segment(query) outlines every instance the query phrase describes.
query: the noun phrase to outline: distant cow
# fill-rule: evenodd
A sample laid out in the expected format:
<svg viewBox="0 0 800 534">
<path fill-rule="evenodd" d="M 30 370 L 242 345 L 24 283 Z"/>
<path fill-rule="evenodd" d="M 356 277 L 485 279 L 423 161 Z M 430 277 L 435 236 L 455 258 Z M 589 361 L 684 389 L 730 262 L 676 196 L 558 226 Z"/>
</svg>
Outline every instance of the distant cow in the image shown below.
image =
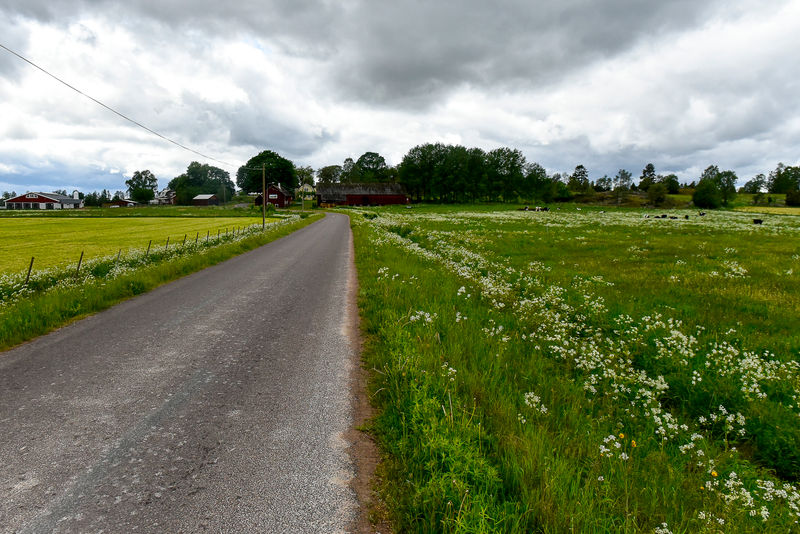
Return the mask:
<svg viewBox="0 0 800 534">
<path fill-rule="evenodd" d="M 753 219 L 753 224 L 761 225 L 763 222 L 763 220 L 761 219 Z"/>
<path fill-rule="evenodd" d="M 689 220 L 689 215 L 685 215 L 684 218 L 687 220 Z"/>
<path fill-rule="evenodd" d="M 697 215 L 701 216 L 701 217 L 706 215 L 706 213 L 704 212 L 699 212 L 699 214 Z"/>
</svg>

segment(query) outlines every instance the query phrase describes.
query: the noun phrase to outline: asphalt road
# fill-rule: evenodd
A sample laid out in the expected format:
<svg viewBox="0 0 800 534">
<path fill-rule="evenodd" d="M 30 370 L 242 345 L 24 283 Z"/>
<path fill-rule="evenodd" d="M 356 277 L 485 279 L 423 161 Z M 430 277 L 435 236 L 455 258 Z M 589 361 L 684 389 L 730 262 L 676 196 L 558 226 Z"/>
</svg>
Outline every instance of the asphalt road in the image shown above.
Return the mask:
<svg viewBox="0 0 800 534">
<path fill-rule="evenodd" d="M 344 436 L 352 424 L 351 372 L 358 358 L 354 342 L 355 295 L 351 237 L 347 216 L 329 214 L 322 220 L 276 242 L 184 278 L 0 355 L 0 532 L 349 532 L 359 507 L 349 483 L 355 473 Z"/>
</svg>

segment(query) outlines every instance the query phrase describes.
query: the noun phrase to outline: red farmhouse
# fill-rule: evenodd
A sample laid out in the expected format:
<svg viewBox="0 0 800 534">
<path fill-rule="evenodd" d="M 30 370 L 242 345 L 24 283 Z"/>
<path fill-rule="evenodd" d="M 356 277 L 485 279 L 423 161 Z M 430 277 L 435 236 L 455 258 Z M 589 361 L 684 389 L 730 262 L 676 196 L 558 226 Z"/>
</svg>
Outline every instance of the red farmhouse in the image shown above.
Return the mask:
<svg viewBox="0 0 800 534">
<path fill-rule="evenodd" d="M 267 195 L 268 197 L 267 202 L 277 208 L 285 208 L 290 206 L 293 199 L 292 195 L 286 190 L 278 184 L 270 184 L 267 189 Z M 255 197 L 254 202 L 255 206 L 261 206 L 263 201 L 261 193 Z"/>
</svg>

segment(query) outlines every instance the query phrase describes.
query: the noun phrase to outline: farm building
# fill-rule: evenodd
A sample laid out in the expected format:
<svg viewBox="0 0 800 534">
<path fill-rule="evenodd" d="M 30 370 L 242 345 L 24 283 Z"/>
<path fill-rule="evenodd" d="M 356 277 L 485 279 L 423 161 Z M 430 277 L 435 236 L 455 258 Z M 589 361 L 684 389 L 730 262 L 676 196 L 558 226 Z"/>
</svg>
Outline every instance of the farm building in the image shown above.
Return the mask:
<svg viewBox="0 0 800 534">
<path fill-rule="evenodd" d="M 148 203 L 155 205 L 172 205 L 176 204 L 176 191 L 166 188 L 156 194 L 155 198 Z"/>
<path fill-rule="evenodd" d="M 8 199 L 5 202 L 6 209 L 12 210 L 35 209 L 68 209 L 83 208 L 84 204 L 77 191 L 75 191 L 72 197 L 55 193 L 31 192 Z"/>
<path fill-rule="evenodd" d="M 117 199 L 107 203 L 103 203 L 102 207 L 134 207 L 138 205 L 138 202 L 128 199 Z"/>
<path fill-rule="evenodd" d="M 284 208 L 289 206 L 293 199 L 292 194 L 278 184 L 270 184 L 267 189 L 267 194 L 268 196 L 267 203 L 271 204 L 277 208 Z M 263 201 L 261 193 L 256 195 L 254 201 L 254 206 L 261 206 Z"/>
<path fill-rule="evenodd" d="M 215 194 L 201 194 L 196 196 L 192 200 L 192 204 L 196 206 L 202 206 L 217 205 L 219 204 L 219 200 Z"/>
<path fill-rule="evenodd" d="M 296 198 L 314 199 L 316 191 L 313 185 L 308 184 L 304 184 L 295 190 Z"/>
<path fill-rule="evenodd" d="M 318 205 L 376 205 L 405 204 L 410 201 L 403 186 L 395 183 L 344 183 L 340 184 L 317 185 L 317 192 Z"/>
</svg>

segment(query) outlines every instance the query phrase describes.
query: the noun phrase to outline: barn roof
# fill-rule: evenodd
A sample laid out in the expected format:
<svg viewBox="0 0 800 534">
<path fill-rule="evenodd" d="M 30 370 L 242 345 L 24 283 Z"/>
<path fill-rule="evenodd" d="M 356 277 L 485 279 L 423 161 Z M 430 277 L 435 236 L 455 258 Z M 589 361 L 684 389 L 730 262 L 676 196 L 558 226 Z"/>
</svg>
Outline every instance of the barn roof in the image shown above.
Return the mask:
<svg viewBox="0 0 800 534">
<path fill-rule="evenodd" d="M 401 184 L 393 183 L 341 183 L 337 184 L 321 184 L 317 186 L 317 194 L 324 198 L 340 198 L 344 199 L 347 195 L 406 195 L 405 189 Z"/>
<path fill-rule="evenodd" d="M 317 186 L 317 192 L 323 192 L 351 194 L 362 194 L 366 195 L 371 194 L 405 194 L 405 190 L 401 184 L 395 183 L 348 183 L 326 184 L 321 184 Z"/>
<path fill-rule="evenodd" d="M 6 202 L 26 202 L 26 196 L 29 194 L 34 194 L 54 201 L 63 204 L 80 204 L 80 200 L 72 197 L 56 193 L 52 193 L 31 191 L 6 200 Z"/>
<path fill-rule="evenodd" d="M 212 198 L 216 198 L 216 194 L 199 194 L 192 199 L 195 200 L 209 200 Z"/>
</svg>

